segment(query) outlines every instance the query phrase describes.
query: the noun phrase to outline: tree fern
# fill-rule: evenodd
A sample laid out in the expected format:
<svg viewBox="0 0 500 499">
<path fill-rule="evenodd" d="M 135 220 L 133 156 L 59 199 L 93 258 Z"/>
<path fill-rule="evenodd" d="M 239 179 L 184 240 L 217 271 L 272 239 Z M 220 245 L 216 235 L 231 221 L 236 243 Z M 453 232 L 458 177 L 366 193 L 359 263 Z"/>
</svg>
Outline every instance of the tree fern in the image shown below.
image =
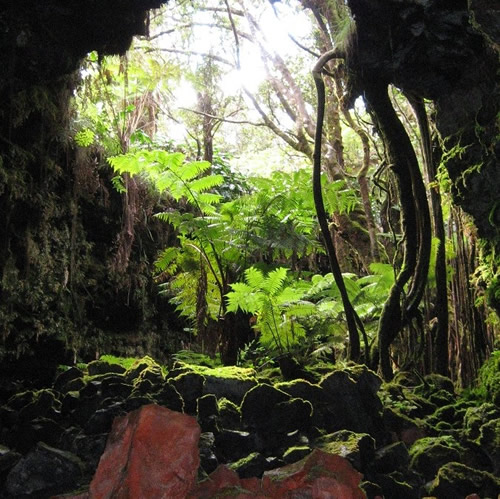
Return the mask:
<svg viewBox="0 0 500 499">
<path fill-rule="evenodd" d="M 109 157 L 108 161 L 115 171 L 120 174 L 127 173 L 131 175 L 139 175 L 151 182 L 158 191 L 167 193 L 177 201 L 184 199 L 190 204 L 194 206 L 202 213 L 213 213 L 213 205 L 218 203 L 222 197 L 218 194 L 207 192 L 222 184 L 224 180 L 222 175 L 206 175 L 211 166 L 209 162 L 203 161 L 185 162 L 185 156 L 181 153 L 169 153 L 163 150 L 156 150 L 148 151 L 140 150 L 125 154 Z"/>
</svg>

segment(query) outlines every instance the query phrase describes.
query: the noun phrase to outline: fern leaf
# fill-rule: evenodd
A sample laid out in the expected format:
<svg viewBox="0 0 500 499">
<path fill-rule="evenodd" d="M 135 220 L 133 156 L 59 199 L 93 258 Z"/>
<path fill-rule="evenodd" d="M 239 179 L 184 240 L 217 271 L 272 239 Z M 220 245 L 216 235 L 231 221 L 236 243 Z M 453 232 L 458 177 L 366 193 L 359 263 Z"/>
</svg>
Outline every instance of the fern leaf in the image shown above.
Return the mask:
<svg viewBox="0 0 500 499">
<path fill-rule="evenodd" d="M 235 312 L 240 309 L 248 313 L 254 313 L 259 309 L 260 301 L 258 294 L 256 294 L 254 288 L 245 283 L 235 283 L 231 285 L 232 291 L 226 294 L 227 304 L 228 302 L 227 311 L 230 312 Z"/>
<path fill-rule="evenodd" d="M 138 174 L 142 170 L 141 165 L 140 159 L 134 154 L 129 153 L 122 155 L 112 156 L 108 158 L 108 162 L 117 173 L 128 173 L 132 175 Z"/>
<path fill-rule="evenodd" d="M 264 284 L 265 282 L 265 278 L 262 272 L 258 269 L 254 267 L 249 267 L 245 272 L 245 278 L 247 282 L 253 289 L 258 290 L 263 289 Z"/>
<path fill-rule="evenodd" d="M 304 292 L 296 289 L 292 287 L 288 286 L 281 291 L 276 297 L 276 301 L 278 305 L 299 301 L 303 296 Z"/>
<path fill-rule="evenodd" d="M 180 179 L 184 181 L 189 181 L 195 178 L 202 173 L 209 169 L 211 165 L 208 161 L 194 161 L 183 165 L 179 170 L 178 174 Z"/>
<path fill-rule="evenodd" d="M 288 269 L 281 267 L 276 269 L 269 273 L 263 285 L 263 289 L 264 289 L 272 296 L 276 295 L 282 286 L 287 276 Z"/>
<path fill-rule="evenodd" d="M 154 264 L 157 271 L 162 272 L 168 271 L 174 273 L 178 266 L 174 263 L 178 256 L 179 252 L 179 248 L 170 247 L 164 250 Z"/>
<path fill-rule="evenodd" d="M 203 192 L 211 189 L 222 184 L 224 181 L 224 177 L 221 175 L 206 175 L 208 176 L 203 176 L 189 182 L 189 188 L 194 192 Z"/>
<path fill-rule="evenodd" d="M 221 201 L 222 197 L 221 195 L 213 193 L 209 193 L 205 192 L 198 195 L 198 202 L 201 204 L 213 205 L 218 203 Z"/>
<path fill-rule="evenodd" d="M 300 300 L 293 303 L 286 308 L 287 316 L 302 317 L 306 317 L 311 315 L 317 312 L 317 308 L 315 304 L 308 301 Z"/>
</svg>

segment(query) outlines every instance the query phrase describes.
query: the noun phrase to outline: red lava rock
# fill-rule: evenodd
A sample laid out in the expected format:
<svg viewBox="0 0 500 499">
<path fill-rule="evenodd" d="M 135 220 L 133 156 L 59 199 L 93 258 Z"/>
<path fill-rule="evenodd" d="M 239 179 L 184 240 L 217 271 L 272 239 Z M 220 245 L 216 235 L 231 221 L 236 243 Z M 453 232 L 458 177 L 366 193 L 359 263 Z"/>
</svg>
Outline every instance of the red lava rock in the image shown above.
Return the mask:
<svg viewBox="0 0 500 499">
<path fill-rule="evenodd" d="M 264 494 L 271 498 L 298 497 L 297 493 L 303 493 L 314 499 L 325 499 L 334 497 L 336 499 L 366 499 L 365 493 L 358 487 L 362 475 L 353 468 L 349 461 L 339 456 L 331 454 L 315 449 L 309 456 L 296 463 L 274 470 L 265 473 L 262 482 Z"/>
<path fill-rule="evenodd" d="M 265 473 L 262 480 L 255 478 L 239 479 L 237 473 L 224 466 L 220 466 L 210 475 L 208 479 L 202 482 L 189 494 L 188 499 L 211 499 L 217 497 L 228 497 L 240 499 L 279 499 L 295 497 L 308 497 L 312 499 L 366 499 L 365 493 L 359 488 L 361 476 L 346 459 L 339 456 L 326 453 L 315 449 L 311 454 L 299 462 L 274 470 Z"/>
<path fill-rule="evenodd" d="M 200 429 L 195 418 L 152 404 L 143 407 L 124 416 L 115 419 L 106 447 L 90 486 L 89 499 L 136 499 L 140 498 L 171 499 L 184 499 L 196 483 L 199 460 L 198 444 Z"/>
<path fill-rule="evenodd" d="M 88 492 L 86 492 L 79 494 L 75 495 L 67 494 L 55 496 L 51 496 L 50 499 L 89 499 L 89 495 Z"/>
<path fill-rule="evenodd" d="M 241 499 L 269 499 L 269 497 L 262 494 L 261 487 L 261 481 L 257 478 L 240 479 L 237 473 L 224 465 L 221 465 L 205 480 L 199 483 L 196 488 L 192 490 L 186 499 L 211 499 L 220 496 Z"/>
</svg>

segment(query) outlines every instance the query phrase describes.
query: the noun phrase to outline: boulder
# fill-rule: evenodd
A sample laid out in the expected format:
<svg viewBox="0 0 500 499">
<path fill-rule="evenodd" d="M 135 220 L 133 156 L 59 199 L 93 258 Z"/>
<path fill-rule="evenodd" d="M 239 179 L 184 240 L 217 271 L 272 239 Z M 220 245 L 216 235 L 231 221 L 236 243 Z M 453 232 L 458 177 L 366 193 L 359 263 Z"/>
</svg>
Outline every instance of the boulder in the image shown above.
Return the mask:
<svg viewBox="0 0 500 499">
<path fill-rule="evenodd" d="M 125 497 L 178 498 L 185 497 L 195 484 L 199 463 L 198 443 L 200 430 L 195 418 L 152 404 L 141 408 L 115 420 L 103 455 L 90 486 L 90 497 Z"/>
<path fill-rule="evenodd" d="M 313 450 L 307 445 L 302 445 L 300 446 L 293 446 L 288 448 L 283 454 L 283 460 L 286 464 L 290 464 L 296 462 L 305 457 Z"/>
<path fill-rule="evenodd" d="M 30 421 L 36 418 L 43 417 L 56 420 L 60 415 L 61 403 L 59 399 L 59 395 L 53 390 L 49 389 L 41 389 L 33 393 L 32 400 L 21 408 L 18 415 L 19 419 L 23 421 Z"/>
<path fill-rule="evenodd" d="M 242 431 L 225 429 L 216 435 L 215 440 L 215 452 L 220 462 L 230 462 L 238 460 L 256 450 L 260 450 L 260 446 L 258 444 L 256 434 Z"/>
<path fill-rule="evenodd" d="M 375 454 L 375 441 L 371 436 L 365 433 L 357 433 L 346 430 L 341 430 L 330 434 L 329 434 L 315 440 L 315 446 L 325 452 L 338 455 L 349 460 L 357 470 L 364 472 L 365 468 L 373 461 Z"/>
<path fill-rule="evenodd" d="M 452 499 L 461 499 L 470 494 L 477 494 L 481 497 L 497 497 L 500 493 L 500 480 L 493 475 L 489 473 L 478 470 L 456 462 L 449 462 L 440 468 L 434 481 L 429 491 L 431 495 L 441 498 Z"/>
<path fill-rule="evenodd" d="M 37 442 L 42 441 L 51 446 L 59 448 L 60 438 L 64 430 L 56 421 L 48 418 L 41 417 L 30 421 L 21 421 L 19 425 L 14 425 L 5 440 L 7 444 L 23 454 L 29 451 Z"/>
<path fill-rule="evenodd" d="M 481 426 L 480 435 L 477 442 L 480 446 L 488 455 L 492 462 L 492 471 L 498 475 L 500 475 L 500 418 L 497 418 L 488 422 Z"/>
<path fill-rule="evenodd" d="M 147 369 L 151 369 L 155 372 L 158 372 L 158 368 L 161 372 L 161 367 L 155 360 L 148 356 L 146 356 L 136 361 L 125 373 L 125 376 L 128 381 L 132 382 L 137 379 L 141 372 Z"/>
<path fill-rule="evenodd" d="M 428 481 L 433 479 L 441 466 L 450 461 L 459 461 L 465 450 L 450 436 L 444 436 L 442 437 L 429 437 L 423 438 L 415 442 L 410 449 L 410 468 L 423 475 L 426 480 Z"/>
<path fill-rule="evenodd" d="M 259 384 L 247 392 L 241 404 L 241 412 L 242 422 L 249 427 L 255 429 L 262 429 L 266 428 L 270 429 L 269 424 L 270 419 L 278 404 L 291 400 L 290 395 L 268 384 Z"/>
<path fill-rule="evenodd" d="M 217 422 L 218 418 L 219 411 L 216 397 L 212 394 L 208 394 L 201 397 L 197 399 L 197 418 L 200 425 L 203 431 L 214 432 L 218 432 Z"/>
<path fill-rule="evenodd" d="M 211 499 L 217 497 L 237 497 L 241 499 L 280 499 L 286 497 L 300 497 L 350 499 L 364 499 L 366 496 L 359 486 L 361 474 L 354 470 L 348 461 L 338 456 L 325 453 L 319 450 L 314 450 L 311 454 L 297 463 L 265 472 L 261 481 L 255 478 L 240 479 L 237 473 L 225 466 L 219 466 L 205 481 L 201 482 L 188 494 L 187 499 Z"/>
<path fill-rule="evenodd" d="M 465 414 L 464 421 L 465 434 L 469 439 L 474 440 L 480 436 L 481 427 L 486 423 L 492 420 L 500 418 L 500 409 L 491 403 L 485 403 L 477 407 L 472 407 L 468 408 Z"/>
<path fill-rule="evenodd" d="M 374 373 L 366 368 L 357 371 L 339 370 L 324 377 L 319 384 L 323 391 L 322 406 L 321 412 L 326 413 L 323 419 L 327 426 L 326 430 L 331 432 L 344 429 L 359 433 L 368 433 L 372 435 L 378 435 L 382 427 L 381 413 L 382 405 L 377 393 L 381 383 L 380 378 Z"/>
<path fill-rule="evenodd" d="M 314 406 L 322 401 L 323 392 L 319 385 L 310 382 L 302 379 L 291 381 L 278 383 L 274 386 L 295 398 L 300 398 L 309 401 Z"/>
<path fill-rule="evenodd" d="M 102 374 L 113 373 L 123 374 L 126 370 L 121 365 L 99 360 L 95 360 L 90 362 L 87 366 L 89 376 L 93 376 Z"/>
<path fill-rule="evenodd" d="M 18 462 L 9 473 L 6 480 L 5 489 L 9 497 L 23 497 L 27 496 L 38 497 L 46 497 L 76 488 L 83 476 L 83 463 L 74 454 L 54 448 L 40 442 L 37 446 Z"/>
<path fill-rule="evenodd" d="M 203 375 L 193 372 L 186 372 L 168 380 L 168 381 L 177 391 L 181 396 L 184 402 L 185 411 L 190 414 L 196 414 L 196 400 L 203 395 L 203 386 L 205 379 Z"/>
<path fill-rule="evenodd" d="M 261 454 L 257 452 L 253 452 L 237 461 L 230 464 L 229 468 L 237 472 L 238 476 L 241 478 L 262 477 L 263 473 L 268 469 L 268 463 L 265 457 Z"/>
<path fill-rule="evenodd" d="M 253 369 L 230 366 L 212 369 L 208 368 L 199 368 L 200 372 L 205 378 L 205 383 L 203 387 L 203 394 L 213 394 L 219 399 L 224 397 L 239 405 L 242 401 L 246 393 L 257 384 L 255 377 L 255 372 Z"/>
<path fill-rule="evenodd" d="M 19 453 L 14 451 L 4 445 L 0 445 L 0 483 L 3 483 L 7 475 L 10 471 L 17 463 L 23 456 Z"/>
<path fill-rule="evenodd" d="M 365 499 L 365 494 L 359 487 L 361 476 L 352 466 L 349 461 L 339 456 L 326 453 L 316 448 L 310 455 L 296 463 L 264 473 L 262 481 L 262 488 L 266 496 L 274 498 L 291 497 L 333 497 L 341 499 Z"/>
<path fill-rule="evenodd" d="M 390 431 L 391 439 L 394 441 L 403 441 L 406 445 L 410 446 L 417 440 L 426 436 L 425 426 L 421 421 L 413 419 L 390 407 L 386 407 L 383 412 L 383 419 L 385 427 Z"/>
<path fill-rule="evenodd" d="M 67 384 L 78 379 L 82 380 L 84 374 L 81 370 L 74 366 L 60 373 L 56 378 L 54 382 L 53 387 L 56 391 L 63 393 L 67 393 L 67 391 L 70 391 Z"/>
<path fill-rule="evenodd" d="M 370 466 L 370 469 L 377 473 L 389 473 L 395 470 L 402 471 L 407 469 L 410 458 L 407 447 L 403 442 L 399 441 L 376 450 L 374 459 Z"/>
<path fill-rule="evenodd" d="M 166 407 L 174 411 L 184 412 L 185 408 L 183 399 L 175 387 L 171 383 L 167 382 L 162 385 L 160 389 L 155 395 L 156 400 L 159 405 Z"/>
<path fill-rule="evenodd" d="M 225 398 L 218 399 L 219 424 L 222 428 L 231 429 L 239 429 L 241 422 L 241 412 L 238 406 L 233 402 Z"/>
<path fill-rule="evenodd" d="M 186 499 L 212 499 L 216 497 L 231 497 L 263 499 L 269 497 L 259 493 L 260 486 L 260 482 L 257 478 L 244 480 L 239 478 L 238 474 L 233 470 L 229 469 L 227 466 L 221 465 L 214 472 L 210 474 L 209 478 L 199 483 L 197 487 L 190 492 Z"/>
<path fill-rule="evenodd" d="M 200 465 L 203 471 L 208 474 L 214 471 L 217 467 L 219 463 L 217 458 L 214 452 L 215 440 L 215 435 L 211 432 L 205 432 L 201 433 L 199 441 Z"/>
</svg>

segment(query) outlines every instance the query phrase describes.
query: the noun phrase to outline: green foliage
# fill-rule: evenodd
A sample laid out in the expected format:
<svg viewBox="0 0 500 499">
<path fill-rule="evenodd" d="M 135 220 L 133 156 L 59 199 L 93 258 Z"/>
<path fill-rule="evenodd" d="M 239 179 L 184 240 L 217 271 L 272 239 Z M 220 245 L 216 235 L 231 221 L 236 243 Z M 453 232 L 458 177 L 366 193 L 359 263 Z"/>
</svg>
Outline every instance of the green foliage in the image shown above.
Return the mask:
<svg viewBox="0 0 500 499">
<path fill-rule="evenodd" d="M 87 147 L 91 145 L 94 141 L 95 139 L 95 135 L 93 131 L 89 129 L 82 129 L 75 134 L 75 141 L 78 146 L 83 147 Z"/>
<path fill-rule="evenodd" d="M 478 385 L 475 391 L 476 395 L 477 395 L 484 400 L 498 404 L 500 401 L 500 351 L 497 350 L 492 353 L 488 359 L 479 370 Z"/>
<path fill-rule="evenodd" d="M 109 354 L 101 355 L 99 359 L 101 361 L 106 362 L 110 364 L 115 364 L 119 365 L 123 367 L 127 370 L 133 366 L 139 359 L 134 357 L 119 357 Z"/>
<path fill-rule="evenodd" d="M 231 285 L 232 291 L 227 294 L 228 305 L 227 312 L 235 312 L 239 309 L 256 316 L 255 328 L 260 332 L 260 342 L 265 346 L 281 353 L 288 351 L 305 337 L 305 328 L 297 321 L 297 317 L 304 317 L 313 313 L 315 308 L 313 303 L 302 300 L 304 290 L 296 285 L 287 285 L 287 269 L 282 267 L 276 269 L 265 275 L 261 270 L 251 267 L 245 271 L 245 282 L 236 283 Z"/>
<path fill-rule="evenodd" d="M 135 152 L 109 157 L 108 161 L 115 171 L 120 174 L 140 175 L 152 183 L 159 192 L 165 192 L 176 201 L 183 199 L 195 207 L 202 213 L 210 213 L 214 212 L 213 205 L 220 201 L 221 196 L 207 191 L 209 191 L 223 182 L 223 176 L 206 174 L 210 167 L 210 163 L 202 161 L 185 162 L 185 155 L 181 153 L 172 153 L 162 150 L 140 150 Z M 167 221 L 175 222 L 170 213 L 158 215 Z"/>
<path fill-rule="evenodd" d="M 180 362 L 191 365 L 196 366 L 202 366 L 210 368 L 216 368 L 221 366 L 220 358 L 218 357 L 212 358 L 205 354 L 188 350 L 181 350 L 172 355 L 172 361 L 176 362 Z"/>
</svg>

